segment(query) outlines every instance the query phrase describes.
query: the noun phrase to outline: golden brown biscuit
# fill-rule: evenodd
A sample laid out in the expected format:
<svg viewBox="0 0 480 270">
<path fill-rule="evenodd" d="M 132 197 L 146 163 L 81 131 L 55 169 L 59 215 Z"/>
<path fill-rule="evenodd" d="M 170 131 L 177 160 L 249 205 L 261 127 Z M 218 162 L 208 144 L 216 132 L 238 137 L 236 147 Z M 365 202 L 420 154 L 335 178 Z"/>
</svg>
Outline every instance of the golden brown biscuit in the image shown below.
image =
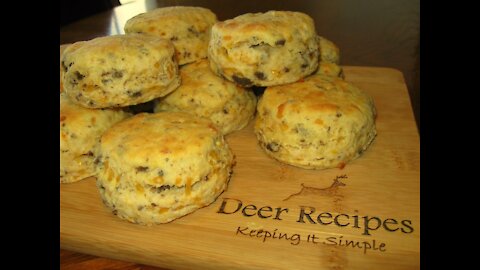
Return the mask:
<svg viewBox="0 0 480 270">
<path fill-rule="evenodd" d="M 317 41 L 319 45 L 320 56 L 319 57 L 319 65 L 317 70 L 314 74 L 322 75 L 338 77 L 344 79 L 344 75 L 342 67 L 340 65 L 340 51 L 336 44 L 329 40 L 321 36 L 317 36 Z"/>
<path fill-rule="evenodd" d="M 312 73 L 317 69 L 319 53 L 318 46 L 313 19 L 304 13 L 287 11 L 270 11 L 265 13 L 248 13 L 223 22 L 216 23 L 212 28 L 212 35 L 209 45 L 209 58 L 212 70 L 217 74 L 244 87 L 257 86 L 270 86 L 294 82 Z"/>
<path fill-rule="evenodd" d="M 213 202 L 226 188 L 231 175 L 234 162 L 234 157 L 223 136 L 210 120 L 181 112 L 164 112 L 152 114 L 138 114 L 112 127 L 102 136 L 100 148 L 101 159 L 98 167 L 97 186 L 104 202 L 117 216 L 130 222 L 149 225 L 168 222 L 192 212 Z"/>
<path fill-rule="evenodd" d="M 174 48 L 170 41 L 156 37 L 137 34 L 100 37 L 92 40 L 79 42 L 70 45 L 64 52 L 61 65 L 64 71 L 64 89 L 73 102 L 85 107 L 92 108 L 122 107 L 144 103 L 172 92 L 180 83 L 180 78 L 178 74 L 178 66 L 174 58 Z"/>
<path fill-rule="evenodd" d="M 60 93 L 63 92 L 63 71 L 61 63 L 61 60 L 60 62 Z M 60 60 L 62 57 L 63 53 L 65 50 L 70 44 L 62 44 L 64 45 L 60 45 Z"/>
<path fill-rule="evenodd" d="M 339 65 L 340 63 L 340 51 L 337 45 L 331 41 L 321 36 L 317 36 L 317 40 L 319 48 L 320 54 L 320 61 L 322 61 L 332 63 Z"/>
<path fill-rule="evenodd" d="M 329 62 L 325 61 L 320 61 L 319 64 L 317 71 L 313 74 L 320 75 L 331 76 L 335 77 L 339 77 L 343 79 L 344 79 L 344 75 L 342 67 L 334 63 Z"/>
<path fill-rule="evenodd" d="M 128 20 L 124 27 L 125 33 L 143 33 L 158 36 L 172 41 L 175 48 L 177 61 L 181 65 L 197 61 L 207 57 L 207 49 L 212 25 L 217 21 L 217 17 L 210 9 L 199 7 L 173 6 L 175 7 L 168 7 L 158 8 L 138 15 Z"/>
<path fill-rule="evenodd" d="M 95 175 L 94 161 L 99 140 L 104 131 L 114 124 L 130 116 L 129 114 L 117 109 L 104 109 L 98 110 L 85 108 L 81 106 L 74 104 L 64 93 L 60 93 L 60 183 L 69 183 L 78 181 L 90 176 Z"/>
<path fill-rule="evenodd" d="M 195 63 L 189 64 L 180 68 L 181 84 L 175 91 L 165 97 L 158 99 L 154 112 L 169 111 L 182 111 L 191 113 L 198 116 L 208 118 L 219 127 L 223 134 L 227 134 L 233 131 L 243 129 L 253 117 L 256 109 L 256 97 L 252 90 L 242 88 L 229 81 L 216 76 L 210 69 L 208 60 L 205 59 Z"/>
<path fill-rule="evenodd" d="M 257 106 L 257 117 L 254 130 L 261 146 L 268 155 L 282 162 L 307 169 L 322 169 L 336 167 L 342 167 L 348 162 L 360 156 L 362 152 L 366 150 L 376 135 L 375 122 L 375 109 L 373 101 L 370 97 L 353 85 L 339 78 L 319 75 L 311 75 L 301 82 L 267 88 Z"/>
</svg>

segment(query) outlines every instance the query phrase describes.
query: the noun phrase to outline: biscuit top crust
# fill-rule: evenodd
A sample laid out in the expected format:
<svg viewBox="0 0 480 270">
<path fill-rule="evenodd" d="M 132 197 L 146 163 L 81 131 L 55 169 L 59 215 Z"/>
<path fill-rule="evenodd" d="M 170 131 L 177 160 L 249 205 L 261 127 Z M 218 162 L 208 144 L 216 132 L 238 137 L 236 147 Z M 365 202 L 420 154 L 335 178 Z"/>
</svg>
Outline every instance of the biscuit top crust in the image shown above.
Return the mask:
<svg viewBox="0 0 480 270">
<path fill-rule="evenodd" d="M 176 48 L 176 56 L 179 65 L 195 62 L 199 59 L 207 57 L 207 51 L 211 28 L 217 21 L 216 15 L 208 9 L 199 7 L 195 7 L 175 6 L 155 9 L 138 15 L 128 20 L 124 28 L 126 34 L 134 33 L 138 33 L 157 36 L 170 40 Z"/>
<path fill-rule="evenodd" d="M 229 81 L 227 81 L 216 75 L 211 71 L 208 60 L 201 60 L 201 61 L 184 66 L 180 69 L 180 73 L 182 82 L 178 89 L 169 95 L 164 100 L 164 102 L 168 103 L 172 101 L 180 108 L 185 108 L 192 109 L 194 103 L 190 100 L 194 98 L 205 105 L 200 108 L 203 110 L 208 110 L 208 112 L 204 112 L 206 115 L 221 111 L 227 102 L 231 101 L 234 98 L 235 94 L 240 94 L 246 90 Z M 200 112 L 196 111 L 194 112 L 198 114 Z"/>
<path fill-rule="evenodd" d="M 76 42 L 65 49 L 62 59 L 63 66 L 75 61 L 77 63 L 80 61 L 86 64 L 97 65 L 102 63 L 100 56 L 107 56 L 111 60 L 117 60 L 121 65 L 120 59 L 124 57 L 123 63 L 129 63 L 128 59 L 137 59 L 143 55 L 148 57 L 148 51 L 145 49 L 152 49 L 158 54 L 164 54 L 160 57 L 167 57 L 173 54 L 172 52 L 174 49 L 172 43 L 167 40 L 158 37 L 135 34 L 130 35 L 117 35 L 100 37 L 87 41 Z M 115 55 L 122 57 L 113 58 Z"/>
<path fill-rule="evenodd" d="M 181 112 L 162 112 L 153 114 L 142 113 L 117 124 L 103 134 L 101 141 L 101 151 L 103 156 L 108 157 L 109 167 L 120 168 L 124 171 L 135 171 L 151 175 L 152 184 L 161 184 L 181 186 L 187 181 L 192 184 L 203 179 L 204 176 L 209 174 L 212 167 L 210 162 L 221 162 L 222 151 L 228 148 L 222 135 L 210 120 L 194 116 L 190 114 Z M 133 181 L 145 181 L 137 177 Z M 173 165 L 176 173 L 171 173 Z"/>
<path fill-rule="evenodd" d="M 217 20 L 216 16 L 210 9 L 199 7 L 175 6 L 171 7 L 158 8 L 135 16 L 128 20 L 124 27 L 126 32 L 132 32 L 153 33 L 170 38 L 171 33 L 169 33 L 177 28 L 178 31 L 180 24 L 190 23 L 198 32 L 206 32 Z"/>
<path fill-rule="evenodd" d="M 208 59 L 203 59 L 197 62 L 182 66 L 180 70 L 181 79 L 182 83 L 174 92 L 160 99 L 155 108 L 155 111 L 183 111 L 191 113 L 201 117 L 209 118 L 215 124 L 219 127 L 223 134 L 227 134 L 233 131 L 244 127 L 248 122 L 253 117 L 256 105 L 256 97 L 252 91 L 243 88 L 214 74 L 210 68 Z"/>
<path fill-rule="evenodd" d="M 375 111 L 373 101 L 368 95 L 353 85 L 339 78 L 319 75 L 312 75 L 302 81 L 290 84 L 268 87 L 265 91 L 258 108 L 259 114 L 266 112 L 274 115 L 277 121 L 290 120 L 298 122 L 313 122 L 320 125 L 327 119 L 334 119 L 342 117 L 343 121 L 364 122 L 367 116 L 373 117 Z"/>
<path fill-rule="evenodd" d="M 137 34 L 99 37 L 88 41 L 77 42 L 66 48 L 61 61 L 61 65 L 64 72 L 63 77 L 64 90 L 74 102 L 83 106 L 93 108 L 118 107 L 143 103 L 171 92 L 179 83 L 178 66 L 174 58 L 174 48 L 172 42 L 159 37 Z"/>
<path fill-rule="evenodd" d="M 229 44 L 235 44 L 239 42 L 245 42 L 247 38 L 255 39 L 259 39 L 263 42 L 273 46 L 290 41 L 294 37 L 297 39 L 307 40 L 315 36 L 315 27 L 313 19 L 309 16 L 301 12 L 285 11 L 269 11 L 265 13 L 247 13 L 225 21 L 216 23 L 213 27 L 211 31 L 223 36 L 223 42 L 227 48 Z"/>
</svg>

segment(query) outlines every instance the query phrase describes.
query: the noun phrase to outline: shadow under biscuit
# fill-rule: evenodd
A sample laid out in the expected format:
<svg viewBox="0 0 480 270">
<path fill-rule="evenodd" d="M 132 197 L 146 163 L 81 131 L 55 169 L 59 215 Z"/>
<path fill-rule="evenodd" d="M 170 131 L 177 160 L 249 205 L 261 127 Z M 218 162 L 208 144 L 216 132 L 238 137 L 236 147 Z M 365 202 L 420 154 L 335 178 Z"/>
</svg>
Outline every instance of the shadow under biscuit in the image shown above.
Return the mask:
<svg viewBox="0 0 480 270">
<path fill-rule="evenodd" d="M 249 89 L 253 89 L 252 90 L 257 97 L 261 97 L 259 96 L 263 95 L 264 90 L 265 92 L 266 87 L 257 86 L 253 86 Z"/>
<path fill-rule="evenodd" d="M 153 100 L 148 102 L 147 102 L 129 106 L 123 108 L 124 111 L 130 113 L 134 114 L 145 113 L 152 113 L 154 112 L 155 100 Z"/>
</svg>

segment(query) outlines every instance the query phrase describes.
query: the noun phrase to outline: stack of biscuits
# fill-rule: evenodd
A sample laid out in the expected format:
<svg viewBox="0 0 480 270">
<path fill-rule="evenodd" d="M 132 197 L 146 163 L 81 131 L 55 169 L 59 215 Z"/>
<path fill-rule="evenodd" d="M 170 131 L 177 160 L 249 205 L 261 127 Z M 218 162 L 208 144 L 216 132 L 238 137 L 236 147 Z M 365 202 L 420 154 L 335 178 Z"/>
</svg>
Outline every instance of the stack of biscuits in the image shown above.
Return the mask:
<svg viewBox="0 0 480 270">
<path fill-rule="evenodd" d="M 260 145 L 267 155 L 281 162 L 306 169 L 321 169 L 341 167 L 364 152 L 375 137 L 375 108 L 371 98 L 344 79 L 337 45 L 316 33 L 313 19 L 304 13 L 288 11 L 270 11 L 263 13 L 250 13 L 219 22 L 216 15 L 207 8 L 175 6 L 156 9 L 136 16 L 126 22 L 124 35 L 107 36 L 61 46 L 60 83 L 61 183 L 76 182 L 93 175 L 104 204 L 117 216 L 133 223 L 149 225 L 169 222 L 210 204 L 226 189 L 233 172 L 235 157 L 223 136 L 244 128 L 256 116 L 254 131 Z M 253 93 L 259 87 L 264 90 L 263 95 Z"/>
</svg>

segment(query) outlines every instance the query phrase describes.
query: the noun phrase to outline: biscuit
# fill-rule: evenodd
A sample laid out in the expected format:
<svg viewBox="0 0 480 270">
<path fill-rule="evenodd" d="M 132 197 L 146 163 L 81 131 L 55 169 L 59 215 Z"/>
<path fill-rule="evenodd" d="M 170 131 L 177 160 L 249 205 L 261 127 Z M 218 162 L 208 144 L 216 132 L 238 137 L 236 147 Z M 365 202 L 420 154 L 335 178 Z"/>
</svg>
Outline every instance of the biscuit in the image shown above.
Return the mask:
<svg viewBox="0 0 480 270">
<path fill-rule="evenodd" d="M 344 79 L 344 75 L 342 67 L 340 65 L 340 51 L 337 45 L 331 41 L 321 36 L 317 36 L 317 43 L 318 41 L 320 55 L 319 56 L 319 63 L 317 71 L 313 74 L 338 77 Z"/>
<path fill-rule="evenodd" d="M 217 22 L 217 17 L 212 11 L 206 8 L 198 7 L 175 6 L 159 8 L 138 15 L 128 20 L 125 25 L 124 29 L 126 34 L 133 33 L 141 33 L 158 36 L 167 39 L 171 40 L 175 48 L 176 57 L 179 65 L 194 62 L 207 57 L 207 51 L 211 28 L 213 24 Z"/>
<path fill-rule="evenodd" d="M 375 109 L 373 101 L 369 96 L 350 83 L 346 82 L 340 78 L 317 75 L 313 75 L 306 78 L 301 82 L 267 88 L 258 103 L 256 120 L 254 130 L 260 145 L 268 155 L 284 163 L 308 169 L 323 169 L 337 167 L 342 168 L 348 162 L 358 157 L 371 143 L 376 135 L 375 122 Z"/>
<path fill-rule="evenodd" d="M 212 34 L 209 45 L 208 54 L 212 70 L 217 74 L 244 87 L 257 86 L 271 86 L 294 82 L 311 74 L 317 69 L 319 54 L 318 44 L 313 19 L 304 13 L 288 11 L 269 11 L 265 13 L 249 13 L 221 22 L 216 23 L 212 28 Z"/>
<path fill-rule="evenodd" d="M 317 40 L 319 48 L 320 54 L 320 61 L 322 61 L 332 63 L 339 65 L 340 63 L 340 51 L 337 45 L 331 41 L 321 36 L 317 36 Z"/>
<path fill-rule="evenodd" d="M 63 71 L 61 63 L 61 61 L 59 61 L 60 63 L 60 93 L 63 92 Z M 60 60 L 62 57 L 63 53 L 65 50 L 70 44 L 63 44 L 61 45 L 60 46 Z"/>
<path fill-rule="evenodd" d="M 344 79 L 344 75 L 342 67 L 334 63 L 329 62 L 325 61 L 320 61 L 319 64 L 317 71 L 313 74 L 320 75 L 338 77 Z"/>
<path fill-rule="evenodd" d="M 92 40 L 74 43 L 67 48 L 63 54 L 61 63 L 64 74 L 63 78 L 65 91 L 72 101 L 84 107 L 92 108 L 122 107 L 144 103 L 172 92 L 180 83 L 180 78 L 178 74 L 178 65 L 174 58 L 174 48 L 170 41 L 156 37 L 138 34 L 99 37 Z"/>
<path fill-rule="evenodd" d="M 69 183 L 78 181 L 90 176 L 95 175 L 94 163 L 96 151 L 100 138 L 104 131 L 114 124 L 130 116 L 129 114 L 117 109 L 100 109 L 100 110 L 85 108 L 81 106 L 74 104 L 64 93 L 60 93 L 60 183 Z"/>
<path fill-rule="evenodd" d="M 105 205 L 109 207 L 113 213 L 122 219 L 135 223 L 147 225 L 166 223 L 190 213 L 213 202 L 227 187 L 234 163 L 234 156 L 221 133 L 210 120 L 182 112 L 162 112 L 153 114 L 142 113 L 134 116 L 114 126 L 104 133 L 101 139 L 97 183 L 98 189 Z"/>
<path fill-rule="evenodd" d="M 158 100 L 155 108 L 155 112 L 166 111 L 182 111 L 192 113 L 198 116 L 208 118 L 225 134 L 241 129 L 246 126 L 253 117 L 256 109 L 256 97 L 252 90 L 243 88 L 214 74 L 210 69 L 208 60 L 205 59 L 199 62 L 189 64 L 180 68 L 181 84 L 174 92 Z"/>
</svg>

